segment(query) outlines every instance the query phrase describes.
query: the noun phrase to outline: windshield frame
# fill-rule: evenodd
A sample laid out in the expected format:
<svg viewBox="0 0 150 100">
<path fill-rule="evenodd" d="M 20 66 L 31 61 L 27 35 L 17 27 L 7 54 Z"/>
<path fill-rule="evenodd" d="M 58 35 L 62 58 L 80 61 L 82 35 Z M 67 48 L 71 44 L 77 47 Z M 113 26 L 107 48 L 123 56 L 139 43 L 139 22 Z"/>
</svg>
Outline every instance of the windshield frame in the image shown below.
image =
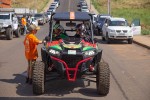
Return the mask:
<svg viewBox="0 0 150 100">
<path fill-rule="evenodd" d="M 6 20 L 10 19 L 10 14 L 0 14 L 0 19 L 2 19 Z"/>
<path fill-rule="evenodd" d="M 109 21 L 109 26 L 128 26 L 128 25 L 127 21 L 117 20 L 111 20 L 113 21 Z M 112 22 L 113 22 L 113 23 L 112 24 Z"/>
</svg>

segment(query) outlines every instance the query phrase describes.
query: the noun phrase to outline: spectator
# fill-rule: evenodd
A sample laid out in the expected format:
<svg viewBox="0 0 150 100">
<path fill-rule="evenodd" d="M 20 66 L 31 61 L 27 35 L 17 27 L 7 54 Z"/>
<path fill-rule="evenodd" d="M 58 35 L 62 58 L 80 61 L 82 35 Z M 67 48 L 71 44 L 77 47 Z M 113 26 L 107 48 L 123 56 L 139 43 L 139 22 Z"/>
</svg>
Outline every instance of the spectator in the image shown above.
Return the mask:
<svg viewBox="0 0 150 100">
<path fill-rule="evenodd" d="M 88 42 L 92 42 L 91 38 L 89 34 L 87 34 L 85 26 L 82 22 L 80 25 L 79 23 L 76 27 L 76 32 L 75 37 L 80 38 L 81 38 L 85 41 Z"/>
<path fill-rule="evenodd" d="M 28 62 L 27 74 L 26 83 L 30 82 L 28 83 L 32 84 L 32 69 L 35 64 L 37 57 L 38 59 L 37 45 L 42 43 L 42 41 L 38 40 L 35 35 L 40 28 L 34 25 L 30 25 L 28 28 L 29 32 L 29 34 L 27 34 L 24 41 L 25 51 L 25 56 Z"/>
<path fill-rule="evenodd" d="M 23 24 L 24 32 L 23 32 L 25 36 L 27 32 L 27 25 L 26 27 L 27 23 L 25 16 L 26 15 L 24 15 L 21 20 L 22 26 Z"/>
</svg>

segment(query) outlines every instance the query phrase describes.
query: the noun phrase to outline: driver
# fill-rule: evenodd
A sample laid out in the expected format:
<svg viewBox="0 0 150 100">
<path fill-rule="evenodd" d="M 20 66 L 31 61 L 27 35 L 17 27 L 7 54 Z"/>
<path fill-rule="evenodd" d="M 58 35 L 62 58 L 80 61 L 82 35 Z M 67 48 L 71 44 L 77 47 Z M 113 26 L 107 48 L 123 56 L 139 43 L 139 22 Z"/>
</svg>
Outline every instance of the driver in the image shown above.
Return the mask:
<svg viewBox="0 0 150 100">
<path fill-rule="evenodd" d="M 80 25 L 79 23 L 76 27 L 76 32 L 75 37 L 80 38 L 81 38 L 85 41 L 87 42 L 91 42 L 91 39 L 89 35 L 86 35 L 86 29 L 84 24 L 82 22 Z"/>
<path fill-rule="evenodd" d="M 59 21 L 56 21 L 55 25 L 53 27 L 53 40 L 55 40 L 67 38 L 67 36 L 65 32 L 64 33 L 64 28 L 61 26 Z"/>
</svg>

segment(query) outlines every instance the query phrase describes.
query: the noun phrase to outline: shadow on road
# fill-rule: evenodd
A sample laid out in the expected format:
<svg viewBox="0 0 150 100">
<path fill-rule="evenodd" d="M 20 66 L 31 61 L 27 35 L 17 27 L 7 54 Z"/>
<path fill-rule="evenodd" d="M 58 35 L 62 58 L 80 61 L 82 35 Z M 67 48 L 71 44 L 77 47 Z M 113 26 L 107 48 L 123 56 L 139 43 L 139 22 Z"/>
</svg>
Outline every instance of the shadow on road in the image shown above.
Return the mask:
<svg viewBox="0 0 150 100">
<path fill-rule="evenodd" d="M 117 40 L 112 40 L 111 43 L 108 44 L 107 42 L 106 41 L 102 41 L 102 39 L 96 38 L 97 43 L 105 44 L 109 45 L 109 44 L 113 45 L 116 45 L 125 44 L 123 45 L 128 44 L 127 41 Z"/>
<path fill-rule="evenodd" d="M 78 98 L 77 97 L 76 95 L 75 98 L 63 98 L 67 95 L 72 94 L 77 95 L 79 93 L 86 96 L 95 97 L 99 97 L 99 96 L 96 92 L 96 88 L 92 89 L 93 88 L 89 88 L 88 89 L 89 85 L 85 85 L 84 81 L 82 79 L 78 79 L 74 82 L 70 82 L 64 79 L 60 79 L 58 80 L 51 80 L 53 81 L 49 80 L 50 81 L 46 82 L 45 88 L 45 92 L 42 96 L 41 94 L 42 98 L 43 96 L 47 97 L 48 96 L 52 96 L 61 97 L 61 98 L 73 100 L 76 99 L 76 98 L 80 100 L 80 99 L 82 100 L 82 98 Z M 14 74 L 15 78 L 13 79 L 0 79 L 0 81 L 9 83 L 14 84 L 16 85 L 17 83 L 16 90 L 17 88 L 16 93 L 17 94 L 21 96 L 36 96 L 38 95 L 34 95 L 32 91 L 32 85 L 26 84 L 25 81 L 25 76 L 21 74 Z M 24 100 L 24 98 L 5 98 L 1 99 L 0 97 L 0 100 L 9 100 L 9 99 L 13 100 L 17 100 L 19 99 Z M 42 100 L 40 97 L 38 100 Z M 33 100 L 35 99 L 31 99 L 29 100 Z M 84 100 L 86 100 L 85 98 Z"/>
<path fill-rule="evenodd" d="M 0 35 L 0 40 L 7 40 L 6 36 L 2 35 Z"/>
<path fill-rule="evenodd" d="M 0 97 L 0 100 L 91 100 L 93 99 L 88 99 L 76 97 L 72 97 L 71 99 L 71 97 L 65 98 L 67 97 L 63 98 L 52 98 L 38 97 Z"/>
</svg>

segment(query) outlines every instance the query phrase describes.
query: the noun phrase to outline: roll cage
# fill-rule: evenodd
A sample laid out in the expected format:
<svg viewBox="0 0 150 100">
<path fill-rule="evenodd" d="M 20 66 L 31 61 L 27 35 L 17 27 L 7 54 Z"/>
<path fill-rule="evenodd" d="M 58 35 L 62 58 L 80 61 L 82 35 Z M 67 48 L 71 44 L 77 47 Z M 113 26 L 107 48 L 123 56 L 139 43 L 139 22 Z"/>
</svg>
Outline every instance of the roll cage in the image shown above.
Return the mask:
<svg viewBox="0 0 150 100">
<path fill-rule="evenodd" d="M 59 12 L 57 13 L 53 13 L 51 16 L 51 18 L 49 24 L 49 32 L 50 42 L 52 41 L 53 31 L 53 26 L 54 26 L 56 21 L 68 22 L 72 23 L 73 22 L 78 22 L 76 23 L 80 22 L 82 23 L 89 22 L 89 26 L 88 31 L 90 31 L 90 37 L 92 41 L 93 44 L 94 42 L 93 30 L 92 23 L 92 14 L 85 12 Z M 70 31 L 72 32 L 77 30 L 75 28 L 71 28 L 69 29 L 65 29 L 65 31 Z"/>
</svg>

